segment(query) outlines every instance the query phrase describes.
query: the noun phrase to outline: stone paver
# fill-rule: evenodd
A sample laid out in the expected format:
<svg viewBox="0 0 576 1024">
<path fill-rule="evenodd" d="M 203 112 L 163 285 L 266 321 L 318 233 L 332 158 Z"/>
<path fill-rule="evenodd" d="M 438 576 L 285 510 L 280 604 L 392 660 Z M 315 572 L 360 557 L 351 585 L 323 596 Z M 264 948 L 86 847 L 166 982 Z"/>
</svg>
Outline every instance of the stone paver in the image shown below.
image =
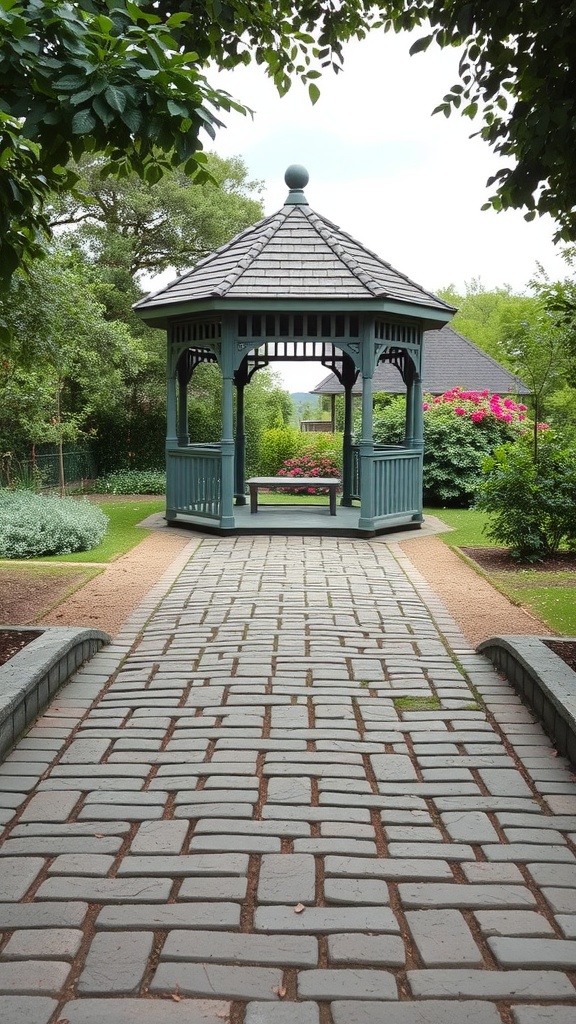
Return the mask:
<svg viewBox="0 0 576 1024">
<path fill-rule="evenodd" d="M 468 964 L 472 966 L 482 966 L 483 958 L 470 929 L 462 913 L 456 910 L 447 909 L 445 910 L 427 910 L 409 911 L 406 915 L 406 921 L 420 957 L 425 967 L 450 966 L 454 964 Z"/>
<path fill-rule="evenodd" d="M 83 940 L 83 932 L 78 929 L 39 928 L 35 930 L 16 930 L 3 948 L 2 957 L 7 960 L 45 959 L 72 960 L 77 955 Z"/>
<path fill-rule="evenodd" d="M 2 1014 L 3 1024 L 48 1024 L 52 1018 L 58 1002 L 52 998 L 21 995 L 17 996 L 2 996 Z"/>
<path fill-rule="evenodd" d="M 395 1003 L 371 1002 L 359 1003 L 352 1001 L 343 1002 L 335 1001 L 331 1003 L 332 1017 L 334 1024 L 383 1024 L 384 1020 L 388 1024 L 501 1024 L 501 1018 L 496 1008 L 487 1002 L 468 1001 L 419 1000 L 411 1003 Z"/>
<path fill-rule="evenodd" d="M 221 1000 L 211 999 L 182 999 L 178 1002 L 171 1002 L 165 999 L 101 999 L 85 998 L 66 1003 L 63 1008 L 62 1013 L 69 1024 L 134 1024 L 183 1024 L 221 1024 L 229 1018 L 230 1003 Z M 36 1022 L 26 1021 L 26 1024 L 36 1024 Z"/>
<path fill-rule="evenodd" d="M 550 743 L 508 685 L 464 640 L 451 618 L 396 544 L 328 538 L 245 537 L 204 540 L 179 557 L 111 644 L 80 669 L 0 769 L 0 997 L 3 1024 L 212 1024 L 382 1024 L 571 1024 L 576 1015 L 576 785 L 566 760 L 551 757 Z"/>
</svg>

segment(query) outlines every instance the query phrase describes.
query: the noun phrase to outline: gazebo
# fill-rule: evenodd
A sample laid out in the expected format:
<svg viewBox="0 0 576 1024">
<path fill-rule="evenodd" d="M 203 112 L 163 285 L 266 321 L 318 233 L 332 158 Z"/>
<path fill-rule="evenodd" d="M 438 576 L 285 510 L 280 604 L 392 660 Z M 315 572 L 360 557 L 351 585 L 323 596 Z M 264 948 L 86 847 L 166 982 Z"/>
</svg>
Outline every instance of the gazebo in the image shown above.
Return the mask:
<svg viewBox="0 0 576 1024">
<path fill-rule="evenodd" d="M 293 164 L 284 177 L 290 191 L 281 210 L 250 227 L 163 288 L 134 305 L 135 312 L 150 326 L 165 329 L 168 335 L 166 468 L 167 472 L 166 520 L 221 533 L 263 532 L 265 514 L 251 517 L 246 507 L 244 393 L 255 371 L 279 361 L 319 361 L 337 377 L 345 394 L 342 489 L 339 514 L 322 522 L 328 532 L 368 536 L 398 526 L 419 525 L 422 520 L 422 466 L 423 442 L 421 369 L 424 332 L 444 326 L 453 316 L 456 309 L 420 287 L 311 208 L 303 191 L 309 179 L 305 168 Z M 188 430 L 188 386 L 195 368 L 205 361 L 219 364 L 223 385 L 221 442 L 191 445 Z M 405 443 L 393 447 L 373 443 L 373 376 L 379 363 L 393 363 L 406 385 Z M 362 381 L 361 437 L 355 445 L 352 436 L 352 390 L 359 376 Z M 301 527 L 290 531 L 307 533 L 308 508 L 298 512 Z"/>
</svg>

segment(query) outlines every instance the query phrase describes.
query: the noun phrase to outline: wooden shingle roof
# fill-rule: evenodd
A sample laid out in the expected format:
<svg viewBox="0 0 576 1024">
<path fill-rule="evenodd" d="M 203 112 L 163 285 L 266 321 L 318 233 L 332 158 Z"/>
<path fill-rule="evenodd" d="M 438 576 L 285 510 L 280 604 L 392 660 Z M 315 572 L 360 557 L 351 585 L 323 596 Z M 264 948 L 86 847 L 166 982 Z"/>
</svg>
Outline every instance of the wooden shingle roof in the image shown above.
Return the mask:
<svg viewBox="0 0 576 1024">
<path fill-rule="evenodd" d="M 452 328 L 447 325 L 438 330 L 429 330 L 424 333 L 422 378 L 423 392 L 438 395 L 458 385 L 467 390 L 488 390 L 493 393 L 525 395 L 530 393 L 529 387 L 494 359 Z M 406 390 L 398 370 L 391 363 L 378 363 L 373 380 L 373 391 L 397 394 Z M 337 377 L 331 373 L 311 392 L 320 395 L 342 394 L 344 390 Z M 360 376 L 353 388 L 354 395 L 362 392 L 362 382 Z"/>
<path fill-rule="evenodd" d="M 226 300 L 226 305 L 234 306 L 234 300 L 251 301 L 256 311 L 259 301 L 288 299 L 295 300 L 388 300 L 421 308 L 424 318 L 428 309 L 436 321 L 453 316 L 454 308 L 398 271 L 337 226 L 311 209 L 304 198 L 293 202 L 290 193 L 282 209 L 247 229 L 160 290 L 139 301 L 134 308 L 145 316 L 146 312 L 164 310 L 178 316 L 178 306 L 209 300 Z"/>
</svg>

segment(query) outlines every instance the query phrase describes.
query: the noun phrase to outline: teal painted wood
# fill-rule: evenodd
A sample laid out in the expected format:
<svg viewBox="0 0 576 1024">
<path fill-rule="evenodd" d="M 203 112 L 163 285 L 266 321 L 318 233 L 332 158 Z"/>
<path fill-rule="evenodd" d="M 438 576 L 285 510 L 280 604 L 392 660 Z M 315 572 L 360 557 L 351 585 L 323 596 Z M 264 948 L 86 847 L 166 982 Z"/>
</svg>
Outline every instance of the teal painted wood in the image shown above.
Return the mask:
<svg viewBox="0 0 576 1024">
<path fill-rule="evenodd" d="M 374 495 L 374 519 L 376 523 L 388 517 L 403 514 L 417 515 L 422 513 L 422 455 L 420 451 L 397 450 L 379 451 L 374 454 L 372 464 Z"/>
<path fill-rule="evenodd" d="M 359 445 L 352 445 L 352 498 L 355 500 L 360 500 L 360 467 L 361 465 Z M 375 455 L 388 452 L 395 453 L 400 453 L 408 451 L 407 446 L 397 445 L 385 445 L 376 443 L 373 447 Z"/>
<path fill-rule="evenodd" d="M 238 298 L 233 299 L 234 309 L 239 312 L 292 312 L 296 313 L 369 312 L 405 317 L 443 326 L 454 316 L 453 312 L 436 310 L 424 305 L 382 298 L 335 299 L 309 298 L 282 296 L 268 299 Z M 190 314 L 213 314 L 230 309 L 231 301 L 228 297 L 181 301 L 171 307 L 166 304 L 136 310 L 137 314 L 147 323 L 155 327 L 167 327 L 171 316 L 185 317 Z M 173 311 L 177 307 L 177 314 Z"/>
<path fill-rule="evenodd" d="M 167 519 L 174 519 L 178 513 L 203 517 L 220 522 L 222 501 L 222 458 L 219 444 L 198 444 L 185 447 L 176 447 L 167 449 Z"/>
</svg>

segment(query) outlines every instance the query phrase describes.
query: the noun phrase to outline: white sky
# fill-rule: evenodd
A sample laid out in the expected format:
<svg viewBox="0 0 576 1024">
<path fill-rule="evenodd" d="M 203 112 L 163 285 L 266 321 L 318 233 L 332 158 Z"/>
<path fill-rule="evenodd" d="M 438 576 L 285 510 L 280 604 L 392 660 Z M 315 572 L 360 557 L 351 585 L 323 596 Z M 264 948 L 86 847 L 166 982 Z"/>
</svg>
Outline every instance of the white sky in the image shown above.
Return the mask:
<svg viewBox="0 0 576 1024">
<path fill-rule="evenodd" d="M 213 147 L 221 156 L 240 155 L 246 163 L 251 177 L 265 181 L 265 214 L 271 214 L 283 205 L 287 192 L 283 173 L 292 162 L 305 165 L 311 177 L 305 192 L 310 205 L 426 289 L 434 291 L 452 283 L 463 289 L 465 282 L 478 277 L 487 288 L 508 285 L 520 292 L 534 274 L 539 262 L 554 279 L 566 276 L 566 268 L 552 242 L 554 223 L 548 218 L 527 223 L 520 211 L 492 212 L 479 209 L 493 190 L 486 187 L 487 178 L 502 165 L 483 141 L 469 137 L 480 125 L 455 113 L 448 119 L 430 113 L 457 78 L 458 52 L 436 48 L 410 58 L 411 36 L 375 33 L 366 40 L 348 45 L 343 73 L 337 76 L 328 70 L 320 81 L 321 99 L 312 107 L 306 89 L 297 83 L 283 99 L 257 65 L 219 74 L 212 80 L 255 111 L 253 119 L 234 114 L 224 116 L 228 127 L 219 131 Z M 316 364 L 302 364 L 292 367 L 276 364 L 289 390 L 304 390 L 317 384 L 328 372 Z"/>
</svg>

